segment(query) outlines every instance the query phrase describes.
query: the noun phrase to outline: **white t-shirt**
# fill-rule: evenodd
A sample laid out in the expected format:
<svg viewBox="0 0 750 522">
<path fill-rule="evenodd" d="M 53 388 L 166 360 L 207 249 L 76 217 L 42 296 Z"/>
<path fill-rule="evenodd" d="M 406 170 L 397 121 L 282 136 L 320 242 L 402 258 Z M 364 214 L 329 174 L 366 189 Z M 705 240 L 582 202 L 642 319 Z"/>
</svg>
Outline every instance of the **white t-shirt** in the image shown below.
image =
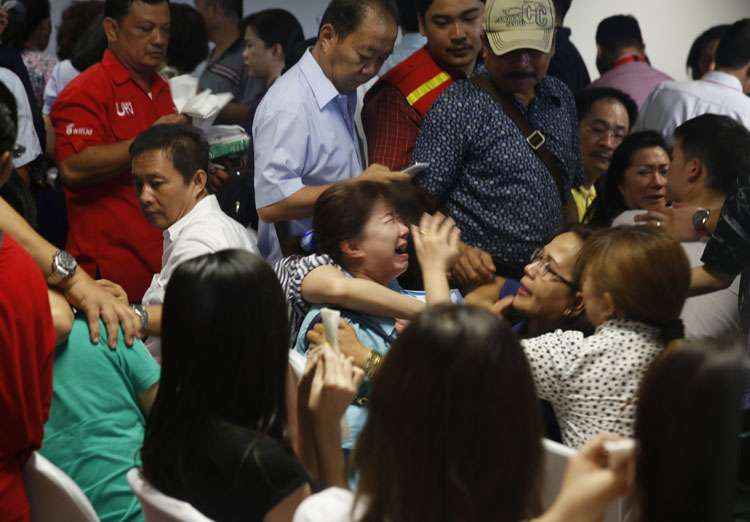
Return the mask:
<svg viewBox="0 0 750 522">
<path fill-rule="evenodd" d="M 13 95 L 16 101 L 17 107 L 17 112 L 18 130 L 16 144 L 21 146 L 26 150 L 18 157 L 14 157 L 12 161 L 15 168 L 23 167 L 38 157 L 42 152 L 40 143 L 34 127 L 32 114 L 30 104 L 26 92 L 20 79 L 17 75 L 7 68 L 0 67 L 0 80 L 9 90 Z"/>
<path fill-rule="evenodd" d="M 688 298 L 685 303 L 681 316 L 685 326 L 685 334 L 687 339 L 695 339 L 721 336 L 725 334 L 740 334 L 741 326 L 738 304 L 740 285 L 739 275 L 727 289 L 722 290 L 699 296 Z M 704 241 L 682 242 L 683 248 L 689 260 L 691 268 L 703 266 L 701 258 L 706 245 Z M 623 213 L 613 221 L 613 226 L 624 225 L 636 225 L 635 216 L 646 212 L 642 210 L 631 210 Z"/>
<path fill-rule="evenodd" d="M 710 71 L 701 80 L 682 82 L 664 82 L 652 92 L 640 110 L 638 119 L 632 131 L 653 130 L 659 131 L 668 141 L 672 140 L 675 129 L 688 120 L 704 114 L 715 114 L 727 116 L 750 128 L 750 99 L 743 92 L 742 84 L 736 77 L 720 71 Z"/>
<path fill-rule="evenodd" d="M 79 75 L 80 73 L 72 64 L 71 60 L 65 60 L 58 63 L 54 66 L 50 77 L 44 89 L 43 101 L 44 103 L 42 113 L 48 117 L 57 98 L 70 81 Z"/>
<path fill-rule="evenodd" d="M 353 508 L 355 497 L 353 492 L 341 488 L 333 487 L 311 496 L 304 500 L 299 506 L 293 518 L 293 522 L 355 522 L 363 517 L 366 506 L 362 503 L 358 504 L 353 517 Z"/>
<path fill-rule="evenodd" d="M 163 304 L 167 284 L 175 270 L 182 262 L 206 254 L 228 249 L 243 249 L 258 255 L 257 240 L 253 233 L 228 216 L 222 210 L 215 195 L 209 195 L 200 200 L 191 211 L 163 232 L 164 244 L 161 272 L 153 276 L 151 284 L 145 293 L 142 301 L 143 305 Z M 160 354 L 160 338 L 151 336 L 146 343 L 152 354 L 158 358 Z"/>
</svg>

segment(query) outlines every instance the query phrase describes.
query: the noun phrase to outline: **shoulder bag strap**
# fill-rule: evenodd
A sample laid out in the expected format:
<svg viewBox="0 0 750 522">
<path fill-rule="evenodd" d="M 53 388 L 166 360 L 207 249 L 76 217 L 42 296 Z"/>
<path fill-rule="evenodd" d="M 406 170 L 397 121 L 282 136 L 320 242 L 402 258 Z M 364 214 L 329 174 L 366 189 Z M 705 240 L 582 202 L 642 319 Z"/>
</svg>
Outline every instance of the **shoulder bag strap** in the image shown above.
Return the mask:
<svg viewBox="0 0 750 522">
<path fill-rule="evenodd" d="M 500 104 L 504 112 L 514 123 L 522 133 L 533 152 L 546 166 L 557 187 L 563 205 L 567 199 L 564 193 L 563 177 L 556 158 L 546 145 L 546 138 L 541 131 L 532 129 L 528 121 L 510 97 L 501 95 L 488 77 L 483 75 L 476 75 L 470 79 L 476 86 L 489 94 L 494 100 Z"/>
</svg>

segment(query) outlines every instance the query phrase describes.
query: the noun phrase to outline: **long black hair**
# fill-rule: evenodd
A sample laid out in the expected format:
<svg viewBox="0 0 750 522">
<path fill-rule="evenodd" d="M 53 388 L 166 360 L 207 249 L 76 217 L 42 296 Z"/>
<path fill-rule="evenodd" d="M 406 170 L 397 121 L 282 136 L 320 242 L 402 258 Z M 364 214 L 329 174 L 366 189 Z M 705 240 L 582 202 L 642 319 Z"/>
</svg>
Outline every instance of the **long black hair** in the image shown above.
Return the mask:
<svg viewBox="0 0 750 522">
<path fill-rule="evenodd" d="M 285 384 L 288 357 L 289 333 L 286 303 L 279 283 L 271 267 L 257 256 L 241 250 L 225 250 L 186 261 L 176 269 L 167 286 L 162 315 L 162 372 L 158 393 L 147 421 L 142 456 L 144 476 L 164 493 L 186 490 L 191 475 L 195 475 L 194 448 L 206 442 L 219 426 L 238 426 L 256 431 L 282 442 L 286 425 Z"/>
<path fill-rule="evenodd" d="M 368 500 L 363 522 L 383 521 L 520 520 L 532 516 L 537 503 L 538 481 L 542 468 L 542 422 L 530 367 L 517 338 L 501 319 L 480 308 L 448 304 L 433 307 L 420 315 L 393 344 L 373 382 L 368 418 L 357 443 L 354 461 L 360 476 L 358 495 Z"/>
<path fill-rule="evenodd" d="M 748 458 L 747 437 L 738 438 L 742 430 L 743 397 L 750 382 L 747 356 L 741 340 L 727 339 L 705 339 L 683 344 L 669 351 L 654 362 L 641 383 L 635 429 L 639 447 L 636 464 L 636 497 L 641 521 L 668 521 L 694 522 L 732 520 L 737 474 L 746 482 Z M 744 416 L 748 417 L 745 405 Z"/>
<path fill-rule="evenodd" d="M 609 227 L 616 217 L 628 209 L 620 189 L 623 182 L 625 171 L 630 167 L 633 156 L 640 150 L 655 147 L 660 147 L 668 153 L 670 149 L 661 134 L 655 131 L 642 131 L 628 135 L 614 152 L 612 158 L 608 172 L 599 178 L 596 184 L 597 196 L 585 215 L 583 222 L 593 227 Z"/>
<path fill-rule="evenodd" d="M 693 80 L 699 80 L 701 77 L 700 71 L 702 58 L 706 48 L 714 41 L 718 42 L 726 33 L 730 26 L 729 24 L 722 24 L 710 28 L 702 33 L 693 43 L 690 48 L 686 62 L 686 68 L 688 69 Z"/>
</svg>

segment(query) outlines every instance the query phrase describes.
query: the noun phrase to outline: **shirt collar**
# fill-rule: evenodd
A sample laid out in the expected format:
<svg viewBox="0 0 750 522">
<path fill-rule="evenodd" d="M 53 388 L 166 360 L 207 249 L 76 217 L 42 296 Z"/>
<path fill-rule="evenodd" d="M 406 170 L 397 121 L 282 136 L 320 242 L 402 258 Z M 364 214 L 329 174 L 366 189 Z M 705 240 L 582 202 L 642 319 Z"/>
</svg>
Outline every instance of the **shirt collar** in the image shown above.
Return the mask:
<svg viewBox="0 0 750 522">
<path fill-rule="evenodd" d="M 457 80 L 468 79 L 469 77 L 463 70 L 459 69 L 445 67 L 444 65 L 440 63 L 430 51 L 429 47 L 426 43 L 423 47 L 427 52 L 438 67 L 441 68 L 450 75 L 453 80 Z M 481 60 L 481 56 L 477 56 L 477 58 L 472 75 L 481 73 L 483 69 L 480 69 L 482 63 Z"/>
<path fill-rule="evenodd" d="M 339 92 L 328 77 L 325 74 L 317 61 L 312 55 L 308 48 L 305 52 L 299 63 L 302 72 L 306 79 L 321 110 L 325 108 L 330 102 L 340 96 Z"/>
<path fill-rule="evenodd" d="M 534 101 L 538 99 L 549 103 L 557 107 L 562 107 L 562 100 L 557 90 L 552 87 L 552 82 L 549 76 L 547 76 L 538 83 L 535 89 L 536 95 Z"/>
<path fill-rule="evenodd" d="M 659 328 L 655 326 L 644 323 L 644 322 L 618 318 L 613 318 L 608 320 L 597 328 L 595 332 L 597 334 L 602 333 L 602 331 L 614 331 L 629 330 L 638 332 L 648 336 L 652 336 L 655 337 L 659 335 Z"/>
<path fill-rule="evenodd" d="M 595 184 L 588 187 L 582 185 L 574 188 L 571 190 L 577 193 L 581 195 L 586 201 L 591 200 L 596 197 L 596 189 Z"/>
<path fill-rule="evenodd" d="M 194 207 L 185 215 L 164 231 L 164 238 L 174 242 L 181 234 L 196 218 L 210 214 L 216 211 L 221 211 L 219 203 L 215 195 L 208 195 L 198 201 Z"/>
<path fill-rule="evenodd" d="M 133 81 L 131 71 L 126 68 L 115 54 L 111 50 L 107 49 L 104 54 L 101 63 L 110 75 L 116 85 L 121 85 L 129 81 Z M 153 93 L 159 92 L 163 87 L 167 85 L 165 81 L 154 72 L 152 76 L 151 89 Z"/>
<path fill-rule="evenodd" d="M 719 84 L 741 92 L 742 92 L 742 85 L 739 79 L 727 73 L 719 71 L 710 71 L 703 76 L 702 80 L 712 83 Z"/>
</svg>

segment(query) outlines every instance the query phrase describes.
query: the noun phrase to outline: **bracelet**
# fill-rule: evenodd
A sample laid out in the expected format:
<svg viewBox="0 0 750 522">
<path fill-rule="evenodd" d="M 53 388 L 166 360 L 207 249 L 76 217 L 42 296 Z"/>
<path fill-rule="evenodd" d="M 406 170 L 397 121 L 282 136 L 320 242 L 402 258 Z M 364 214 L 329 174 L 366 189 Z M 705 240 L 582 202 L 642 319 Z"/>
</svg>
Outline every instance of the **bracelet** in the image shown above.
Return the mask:
<svg viewBox="0 0 750 522">
<path fill-rule="evenodd" d="M 363 369 L 368 379 L 372 380 L 375 375 L 378 371 L 381 365 L 382 361 L 382 357 L 376 350 L 371 350 L 371 351 L 364 365 Z"/>
</svg>

